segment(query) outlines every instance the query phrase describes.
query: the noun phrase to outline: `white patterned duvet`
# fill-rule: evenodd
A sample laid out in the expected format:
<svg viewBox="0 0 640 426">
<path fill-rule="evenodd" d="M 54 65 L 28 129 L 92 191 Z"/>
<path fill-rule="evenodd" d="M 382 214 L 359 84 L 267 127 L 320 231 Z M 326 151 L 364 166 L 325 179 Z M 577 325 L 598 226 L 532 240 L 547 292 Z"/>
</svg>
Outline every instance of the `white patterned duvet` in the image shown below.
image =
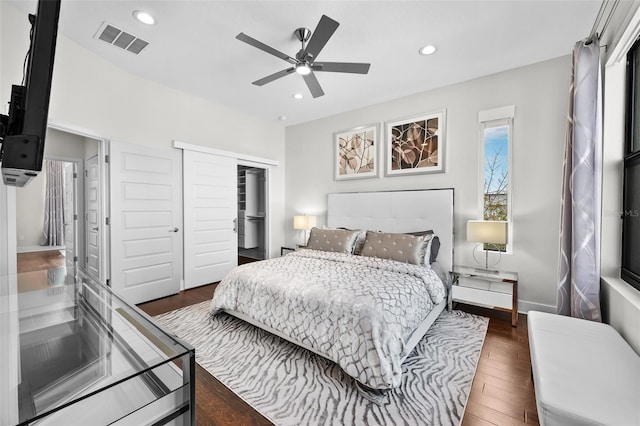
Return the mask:
<svg viewBox="0 0 640 426">
<path fill-rule="evenodd" d="M 445 298 L 446 291 L 442 282 L 431 268 L 382 259 L 310 250 L 303 250 L 278 258 L 241 265 L 230 272 L 216 288 L 211 304 L 212 314 L 225 310 L 236 311 L 322 353 L 338 364 L 348 375 L 372 389 L 387 389 L 400 386 L 401 364 L 407 356 L 407 343 L 412 334 L 433 308 Z"/>
</svg>

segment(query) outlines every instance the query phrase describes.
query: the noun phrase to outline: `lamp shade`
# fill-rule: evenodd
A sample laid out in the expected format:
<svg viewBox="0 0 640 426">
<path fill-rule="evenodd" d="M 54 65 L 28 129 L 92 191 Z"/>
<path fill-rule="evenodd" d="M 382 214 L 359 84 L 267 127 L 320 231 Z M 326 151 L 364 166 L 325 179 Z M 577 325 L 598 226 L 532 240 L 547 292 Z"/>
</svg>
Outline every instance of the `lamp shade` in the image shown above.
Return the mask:
<svg viewBox="0 0 640 426">
<path fill-rule="evenodd" d="M 471 220 L 467 222 L 467 241 L 472 242 L 498 244 L 507 244 L 508 238 L 508 222 L 504 221 L 489 221 Z"/>
<path fill-rule="evenodd" d="M 294 216 L 293 224 L 293 228 L 297 230 L 305 230 L 313 228 L 316 224 L 316 216 L 311 216 L 304 215 L 302 216 Z"/>
</svg>

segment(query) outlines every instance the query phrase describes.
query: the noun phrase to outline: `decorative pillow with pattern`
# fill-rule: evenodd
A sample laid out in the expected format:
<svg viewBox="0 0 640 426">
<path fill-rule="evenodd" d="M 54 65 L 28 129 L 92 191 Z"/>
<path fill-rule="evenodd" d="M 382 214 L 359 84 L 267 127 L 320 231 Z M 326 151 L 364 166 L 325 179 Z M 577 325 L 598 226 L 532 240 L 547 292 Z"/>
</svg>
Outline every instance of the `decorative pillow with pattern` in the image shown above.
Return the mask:
<svg viewBox="0 0 640 426">
<path fill-rule="evenodd" d="M 353 254 L 356 255 L 361 255 L 362 249 L 364 245 L 365 240 L 367 231 L 365 230 L 359 229 L 353 230 L 348 228 L 340 227 L 339 229 L 358 232 L 358 233 L 354 246 Z"/>
<path fill-rule="evenodd" d="M 362 251 L 362 255 L 366 256 L 394 260 L 419 265 L 425 265 L 425 257 L 431 241 L 431 235 L 416 236 L 402 233 L 385 233 L 368 231 Z"/>
<path fill-rule="evenodd" d="M 309 239 L 306 248 L 309 249 L 331 252 L 345 253 L 349 254 L 353 253 L 354 247 L 360 231 L 356 231 L 337 229 L 322 229 L 313 227 L 311 230 Z"/>
<path fill-rule="evenodd" d="M 417 236 L 428 236 L 431 240 L 428 250 L 429 257 L 429 264 L 436 261 L 440 246 L 440 242 L 438 236 L 435 236 L 433 230 L 425 230 L 427 231 L 407 232 L 407 234 Z"/>
</svg>

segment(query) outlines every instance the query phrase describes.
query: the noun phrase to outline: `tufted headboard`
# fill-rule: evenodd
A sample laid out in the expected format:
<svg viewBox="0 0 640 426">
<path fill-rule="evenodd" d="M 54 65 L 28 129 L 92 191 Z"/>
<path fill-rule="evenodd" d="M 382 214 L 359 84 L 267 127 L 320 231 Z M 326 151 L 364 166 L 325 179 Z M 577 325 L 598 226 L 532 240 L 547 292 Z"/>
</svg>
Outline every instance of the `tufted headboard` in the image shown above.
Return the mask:
<svg viewBox="0 0 640 426">
<path fill-rule="evenodd" d="M 328 203 L 327 226 L 332 227 L 343 227 L 353 229 L 363 229 L 388 232 L 414 232 L 432 229 L 439 238 L 441 244 L 437 260 L 445 271 L 451 271 L 453 264 L 453 213 L 454 189 L 444 189 L 346 193 L 332 193 L 328 195 Z"/>
</svg>

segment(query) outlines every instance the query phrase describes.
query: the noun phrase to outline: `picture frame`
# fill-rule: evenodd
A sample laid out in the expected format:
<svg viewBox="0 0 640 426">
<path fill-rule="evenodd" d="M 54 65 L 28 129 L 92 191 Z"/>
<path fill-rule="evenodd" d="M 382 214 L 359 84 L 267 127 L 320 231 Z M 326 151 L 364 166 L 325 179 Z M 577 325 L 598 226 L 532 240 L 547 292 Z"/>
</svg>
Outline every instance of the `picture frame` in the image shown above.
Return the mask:
<svg viewBox="0 0 640 426">
<path fill-rule="evenodd" d="M 379 177 L 380 163 L 378 159 L 380 131 L 380 124 L 370 124 L 334 133 L 334 177 L 336 181 L 370 178 Z"/>
<path fill-rule="evenodd" d="M 397 120 L 386 123 L 386 133 L 385 156 L 386 160 L 385 175 L 392 176 L 431 173 L 445 173 L 445 155 L 446 141 L 445 137 L 446 121 L 446 111 L 442 109 L 434 112 Z"/>
</svg>

